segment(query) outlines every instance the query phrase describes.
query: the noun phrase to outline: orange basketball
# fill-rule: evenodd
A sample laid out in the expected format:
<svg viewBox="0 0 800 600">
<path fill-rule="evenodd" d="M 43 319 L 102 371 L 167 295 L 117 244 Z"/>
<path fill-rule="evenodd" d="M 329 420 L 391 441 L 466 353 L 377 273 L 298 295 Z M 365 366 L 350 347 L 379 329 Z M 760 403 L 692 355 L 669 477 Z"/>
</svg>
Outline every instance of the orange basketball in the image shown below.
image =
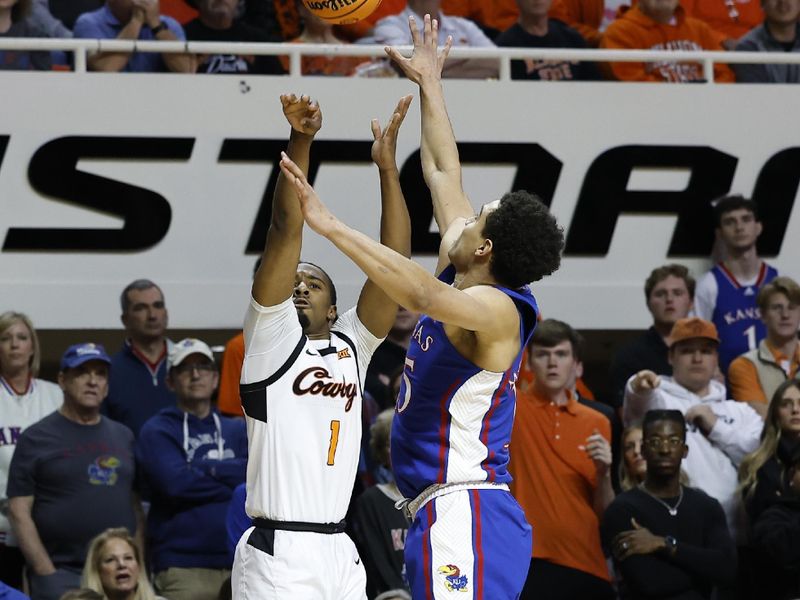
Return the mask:
<svg viewBox="0 0 800 600">
<path fill-rule="evenodd" d="M 377 7 L 381 4 L 381 0 L 303 0 L 303 5 L 316 16 L 331 24 L 348 24 L 357 22 L 365 18 L 374 12 Z"/>
</svg>

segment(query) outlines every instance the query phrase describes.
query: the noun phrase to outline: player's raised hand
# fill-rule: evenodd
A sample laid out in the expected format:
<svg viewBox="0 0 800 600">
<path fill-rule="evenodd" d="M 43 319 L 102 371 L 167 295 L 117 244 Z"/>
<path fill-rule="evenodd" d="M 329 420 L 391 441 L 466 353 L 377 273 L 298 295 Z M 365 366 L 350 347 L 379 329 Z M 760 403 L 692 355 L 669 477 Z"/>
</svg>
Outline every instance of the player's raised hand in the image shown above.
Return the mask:
<svg viewBox="0 0 800 600">
<path fill-rule="evenodd" d="M 397 135 L 400 127 L 406 115 L 413 97 L 410 94 L 400 99 L 384 130 L 382 130 L 378 119 L 371 120 L 371 127 L 374 140 L 371 150 L 371 155 L 373 162 L 377 165 L 380 170 L 389 170 L 396 169 L 396 149 Z"/>
<path fill-rule="evenodd" d="M 413 42 L 414 49 L 411 58 L 406 58 L 394 47 L 385 47 L 385 51 L 407 78 L 419 85 L 425 79 L 434 78 L 438 80 L 441 76 L 441 72 L 452 45 L 452 37 L 448 36 L 444 47 L 440 53 L 438 49 L 438 21 L 425 14 L 423 32 L 421 36 L 414 16 L 409 16 L 409 26 Z"/>
<path fill-rule="evenodd" d="M 289 157 L 285 152 L 281 152 L 280 168 L 289 183 L 296 193 L 304 219 L 311 229 L 324 236 L 339 222 L 336 218 L 323 204 L 301 169 Z"/>
<path fill-rule="evenodd" d="M 306 95 L 297 96 L 294 94 L 282 94 L 280 98 L 283 108 L 284 115 L 294 131 L 312 137 L 319 131 L 322 125 L 322 113 L 319 105 Z"/>
<path fill-rule="evenodd" d="M 637 373 L 631 383 L 634 392 L 639 393 L 655 389 L 660 385 L 661 379 L 657 374 L 649 370 L 642 370 Z"/>
</svg>

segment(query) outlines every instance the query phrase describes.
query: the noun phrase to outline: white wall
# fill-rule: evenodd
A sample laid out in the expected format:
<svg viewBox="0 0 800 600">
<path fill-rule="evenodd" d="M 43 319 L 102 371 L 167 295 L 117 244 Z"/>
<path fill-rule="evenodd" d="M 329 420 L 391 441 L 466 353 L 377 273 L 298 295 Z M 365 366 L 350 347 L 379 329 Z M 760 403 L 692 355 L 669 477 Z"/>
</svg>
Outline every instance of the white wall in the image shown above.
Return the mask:
<svg viewBox="0 0 800 600">
<path fill-rule="evenodd" d="M 150 277 L 165 289 L 172 327 L 223 328 L 239 326 L 244 311 L 254 259 L 243 252 L 269 175 L 269 165 L 217 162 L 224 138 L 284 139 L 288 132 L 277 95 L 285 90 L 309 93 L 321 102 L 325 122 L 319 140 L 370 140 L 369 118 L 386 118 L 400 96 L 415 90 L 407 81 L 275 77 L 255 78 L 182 76 L 37 73 L 0 73 L 0 136 L 11 136 L 0 169 L 0 241 L 11 227 L 120 228 L 120 218 L 43 197 L 31 188 L 27 174 L 32 156 L 43 144 L 65 136 L 119 136 L 186 137 L 195 139 L 189 160 L 81 160 L 78 169 L 155 191 L 166 198 L 172 209 L 171 226 L 162 241 L 147 250 L 130 252 L 0 252 L 0 308 L 29 312 L 38 328 L 118 328 L 118 297 L 121 287 L 136 277 Z M 563 163 L 551 209 L 568 229 L 588 166 L 604 151 L 624 144 L 710 146 L 738 159 L 731 189 L 750 196 L 761 167 L 778 151 L 798 145 L 800 88 L 789 86 L 732 86 L 448 81 L 445 88 L 451 117 L 459 142 L 536 142 Z M 640 287 L 649 270 L 667 261 L 682 261 L 699 274 L 709 265 L 703 258 L 667 257 L 676 217 L 628 213 L 619 219 L 608 255 L 599 257 L 566 256 L 559 273 L 533 286 L 544 313 L 588 329 L 635 329 L 648 324 Z M 315 184 L 319 194 L 344 221 L 376 237 L 378 225 L 378 182 L 376 169 L 366 164 L 322 164 Z M 364 278 L 325 241 L 307 232 L 303 257 L 326 266 L 336 281 L 343 306 L 352 305 Z M 515 172 L 512 166 L 491 164 L 465 168 L 465 187 L 476 206 L 509 190 Z M 688 184 L 688 171 L 638 170 L 627 184 L 629 189 L 680 191 Z M 799 276 L 800 221 L 794 208 L 779 256 L 770 261 L 787 274 Z M 419 147 L 419 106 L 416 98 L 401 134 L 397 157 L 401 163 Z M 434 259 L 423 256 L 420 261 L 432 267 Z"/>
</svg>

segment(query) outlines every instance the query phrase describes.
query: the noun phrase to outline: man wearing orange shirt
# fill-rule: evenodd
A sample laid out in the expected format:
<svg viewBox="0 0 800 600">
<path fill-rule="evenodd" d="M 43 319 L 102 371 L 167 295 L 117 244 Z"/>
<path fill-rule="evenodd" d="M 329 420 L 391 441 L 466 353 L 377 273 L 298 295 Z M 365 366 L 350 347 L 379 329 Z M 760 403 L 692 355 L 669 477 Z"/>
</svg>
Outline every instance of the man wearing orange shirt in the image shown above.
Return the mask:
<svg viewBox="0 0 800 600">
<path fill-rule="evenodd" d="M 531 390 L 519 393 L 512 437 L 510 471 L 514 477 L 512 492 L 524 510 L 534 532 L 533 558 L 521 600 L 571 600 L 576 598 L 613 599 L 614 595 L 600 541 L 599 519 L 614 497 L 610 474 L 612 455 L 610 445 L 610 424 L 603 415 L 578 403 L 569 386 L 576 374 L 577 362 L 574 349 L 578 343 L 576 332 L 566 323 L 547 318 L 537 326 L 529 345 L 529 366 L 536 376 Z"/>
<path fill-rule="evenodd" d="M 691 17 L 701 20 L 711 27 L 724 40 L 723 44 L 731 51 L 735 46 L 736 41 L 763 21 L 764 14 L 760 0 L 681 0 L 682 5 Z"/>
<path fill-rule="evenodd" d="M 519 15 L 519 10 L 515 0 L 493 0 L 489 2 L 482 0 L 442 0 L 442 11 L 446 14 L 464 17 L 476 22 L 491 39 L 503 31 L 514 25 Z"/>
<path fill-rule="evenodd" d="M 618 49 L 669 50 L 722 50 L 721 39 L 706 23 L 688 16 L 678 0 L 639 0 L 637 4 L 608 26 L 601 41 L 601 48 Z M 666 60 L 646 63 L 629 62 L 609 64 L 615 79 L 630 81 L 651 81 L 675 83 L 704 81 L 702 65 L 696 62 L 680 62 Z M 734 80 L 733 72 L 727 65 L 716 63 L 714 67 L 714 77 L 716 82 L 730 82 Z"/>
<path fill-rule="evenodd" d="M 736 358 L 731 364 L 728 371 L 728 378 L 731 396 L 736 400 L 748 402 L 763 418 L 766 414 L 768 403 L 777 388 L 788 378 L 797 378 L 800 367 L 800 344 L 798 340 L 798 329 L 800 325 L 800 286 L 789 277 L 779 276 L 760 289 L 756 301 L 767 332 L 766 338 L 759 343 L 758 347 Z"/>
</svg>

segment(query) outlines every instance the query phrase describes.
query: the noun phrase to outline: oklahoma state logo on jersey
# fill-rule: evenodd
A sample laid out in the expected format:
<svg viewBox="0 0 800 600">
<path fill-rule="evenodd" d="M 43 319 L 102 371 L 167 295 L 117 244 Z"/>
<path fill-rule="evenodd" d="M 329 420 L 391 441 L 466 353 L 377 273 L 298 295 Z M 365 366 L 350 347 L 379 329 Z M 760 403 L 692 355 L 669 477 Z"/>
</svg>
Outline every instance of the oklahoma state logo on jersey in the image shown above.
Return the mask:
<svg viewBox="0 0 800 600">
<path fill-rule="evenodd" d="M 308 394 L 317 395 L 334 398 L 346 398 L 347 400 L 345 407 L 346 412 L 350 410 L 358 389 L 357 384 L 347 383 L 343 381 L 334 381 L 328 371 L 324 368 L 320 366 L 313 366 L 302 371 L 297 377 L 293 383 L 292 388 L 294 394 L 300 396 Z"/>
</svg>

